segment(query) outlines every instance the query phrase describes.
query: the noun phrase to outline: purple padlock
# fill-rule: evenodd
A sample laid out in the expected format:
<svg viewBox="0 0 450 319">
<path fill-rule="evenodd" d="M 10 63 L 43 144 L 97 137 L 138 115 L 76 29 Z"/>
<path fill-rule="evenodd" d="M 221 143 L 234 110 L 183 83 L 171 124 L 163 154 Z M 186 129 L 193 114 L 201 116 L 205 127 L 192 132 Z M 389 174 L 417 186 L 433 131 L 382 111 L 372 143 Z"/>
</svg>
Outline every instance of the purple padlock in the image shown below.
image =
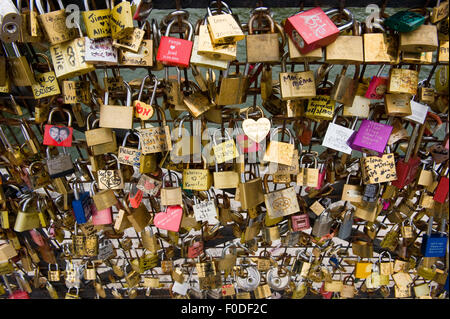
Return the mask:
<svg viewBox="0 0 450 319">
<path fill-rule="evenodd" d="M 353 134 L 347 142 L 347 143 L 352 149 L 356 150 L 372 155 L 382 156 L 388 141 L 393 128 L 392 126 L 368 120 L 363 120 L 358 131 Z"/>
</svg>

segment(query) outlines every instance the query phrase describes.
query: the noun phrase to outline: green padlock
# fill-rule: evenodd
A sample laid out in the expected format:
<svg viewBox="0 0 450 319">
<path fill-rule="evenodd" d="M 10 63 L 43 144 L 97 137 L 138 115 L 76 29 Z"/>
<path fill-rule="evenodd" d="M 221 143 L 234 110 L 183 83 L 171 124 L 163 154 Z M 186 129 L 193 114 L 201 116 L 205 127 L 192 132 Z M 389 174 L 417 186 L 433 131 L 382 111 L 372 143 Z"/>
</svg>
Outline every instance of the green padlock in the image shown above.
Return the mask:
<svg viewBox="0 0 450 319">
<path fill-rule="evenodd" d="M 400 11 L 391 16 L 384 21 L 384 25 L 396 31 L 401 32 L 410 32 L 415 30 L 421 26 L 425 21 L 425 17 L 416 12 L 408 11 Z"/>
</svg>

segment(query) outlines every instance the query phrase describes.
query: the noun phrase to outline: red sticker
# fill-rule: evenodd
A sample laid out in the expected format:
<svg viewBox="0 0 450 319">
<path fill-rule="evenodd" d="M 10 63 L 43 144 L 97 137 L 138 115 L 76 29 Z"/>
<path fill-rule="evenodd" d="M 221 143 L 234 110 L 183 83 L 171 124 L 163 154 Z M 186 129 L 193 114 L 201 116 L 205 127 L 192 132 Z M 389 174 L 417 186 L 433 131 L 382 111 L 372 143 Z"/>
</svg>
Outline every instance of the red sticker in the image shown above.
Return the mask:
<svg viewBox="0 0 450 319">
<path fill-rule="evenodd" d="M 71 147 L 72 143 L 73 128 L 69 127 L 47 124 L 45 127 L 43 145 L 56 146 Z"/>
</svg>

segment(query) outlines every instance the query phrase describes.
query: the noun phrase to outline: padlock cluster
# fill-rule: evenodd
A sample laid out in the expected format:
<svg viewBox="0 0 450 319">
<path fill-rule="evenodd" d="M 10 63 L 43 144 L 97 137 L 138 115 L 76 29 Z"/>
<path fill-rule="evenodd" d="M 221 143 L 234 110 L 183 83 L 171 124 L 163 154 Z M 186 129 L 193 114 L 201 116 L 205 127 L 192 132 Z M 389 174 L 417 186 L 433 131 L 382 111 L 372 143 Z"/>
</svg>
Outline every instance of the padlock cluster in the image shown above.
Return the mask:
<svg viewBox="0 0 450 319">
<path fill-rule="evenodd" d="M 128 1 L 83 1 L 82 25 L 71 23 L 62 1 L 23 0 L 19 9 L 12 0 L 2 0 L 0 15 L 2 48 L 0 52 L 0 168 L 1 172 L 0 199 L 0 296 L 9 299 L 48 298 L 170 298 L 283 299 L 320 298 L 448 298 L 448 165 L 449 161 L 448 104 L 449 71 L 448 0 L 432 8 L 401 10 L 390 16 L 382 10 L 380 19 L 359 21 L 349 8 L 292 10 L 290 15 L 277 22 L 267 6 L 252 9 L 247 24 L 224 1 L 213 1 L 194 25 L 188 10 L 177 8 L 158 22 L 152 15 L 151 1 L 142 1 L 137 8 Z M 127 81 L 119 74 L 122 69 L 146 71 L 147 75 Z M 339 70 L 334 82 L 328 78 L 331 69 Z M 237 52 L 245 42 L 245 52 Z"/>
</svg>

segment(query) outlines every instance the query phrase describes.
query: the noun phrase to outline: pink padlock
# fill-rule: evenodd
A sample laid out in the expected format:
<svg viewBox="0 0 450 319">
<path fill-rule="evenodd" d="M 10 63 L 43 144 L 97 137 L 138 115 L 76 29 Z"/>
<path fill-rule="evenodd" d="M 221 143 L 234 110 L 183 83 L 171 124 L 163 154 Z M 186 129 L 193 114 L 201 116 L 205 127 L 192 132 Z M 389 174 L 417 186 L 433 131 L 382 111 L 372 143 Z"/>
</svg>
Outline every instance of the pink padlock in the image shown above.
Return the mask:
<svg viewBox="0 0 450 319">
<path fill-rule="evenodd" d="M 254 153 L 259 151 L 259 143 L 256 142 L 248 138 L 248 136 L 244 134 L 241 134 L 236 136 L 236 140 L 238 145 L 240 149 L 243 153 Z"/>
<path fill-rule="evenodd" d="M 324 164 L 320 164 L 322 167 L 319 172 L 318 177 L 318 186 L 314 188 L 317 190 L 320 190 L 322 188 L 326 173 L 325 165 Z"/>
<path fill-rule="evenodd" d="M 382 156 L 386 147 L 388 141 L 393 128 L 392 126 L 368 120 L 363 120 L 358 131 L 353 134 L 347 142 L 347 143 L 353 150 L 357 150 L 372 155 Z"/>
<path fill-rule="evenodd" d="M 386 65 L 382 65 L 378 71 L 376 75 L 377 76 L 372 77 L 365 95 L 366 98 L 378 100 L 383 99 L 387 89 L 388 81 L 388 77 L 381 77 L 381 74 L 385 66 Z"/>
<path fill-rule="evenodd" d="M 292 228 L 295 232 L 305 230 L 310 228 L 310 222 L 308 214 L 302 214 L 298 215 L 292 215 L 291 218 L 291 222 Z"/>
<path fill-rule="evenodd" d="M 92 221 L 93 225 L 101 225 L 112 224 L 113 220 L 112 221 L 112 216 L 111 207 L 108 208 L 103 210 L 98 211 L 94 203 L 92 206 Z"/>
</svg>

